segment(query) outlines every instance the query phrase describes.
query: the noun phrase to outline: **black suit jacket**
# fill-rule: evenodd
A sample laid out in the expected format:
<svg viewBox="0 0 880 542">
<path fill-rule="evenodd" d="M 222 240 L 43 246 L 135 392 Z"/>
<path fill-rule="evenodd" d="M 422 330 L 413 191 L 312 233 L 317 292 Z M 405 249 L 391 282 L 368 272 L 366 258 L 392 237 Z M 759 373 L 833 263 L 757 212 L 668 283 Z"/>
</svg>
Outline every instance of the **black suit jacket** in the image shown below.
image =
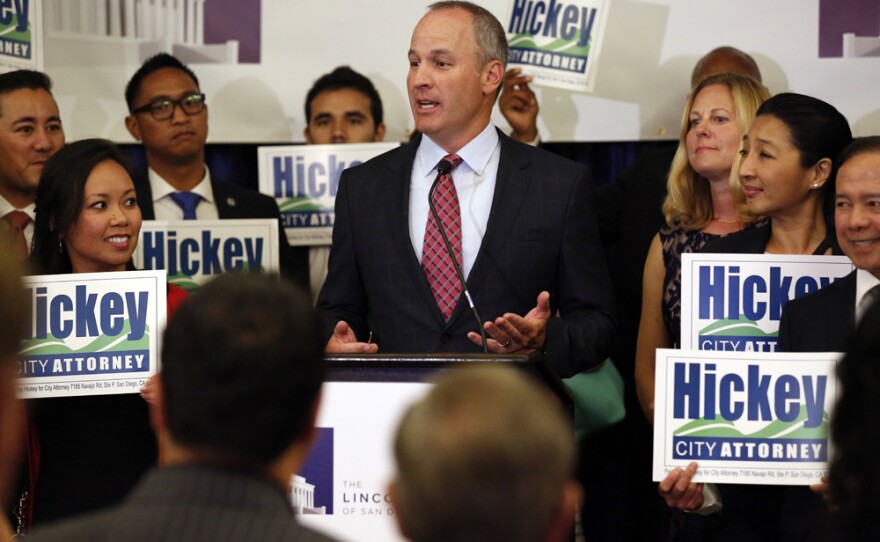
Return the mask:
<svg viewBox="0 0 880 542">
<path fill-rule="evenodd" d="M 540 291 L 549 290 L 552 313 L 559 311 L 561 318 L 551 317 L 544 348 L 551 366 L 565 377 L 605 360 L 613 337 L 612 296 L 588 194 L 590 179 L 586 167 L 515 141 L 501 134 L 500 160 L 494 197 L 485 235 L 466 283 L 483 321 L 492 320 L 508 312 L 524 315 L 534 307 Z M 463 295 L 447 323 L 437 307 L 409 234 L 409 203 L 412 168 L 419 140 L 373 159 L 342 174 L 336 200 L 336 216 L 328 275 L 317 304 L 324 311 L 328 335 L 337 321 L 346 320 L 361 340 L 366 340 L 370 331 L 382 352 L 482 352 L 467 337 L 468 331 L 477 331 L 477 323 Z"/>
<path fill-rule="evenodd" d="M 642 416 L 638 404 L 635 400 L 633 376 L 635 368 L 635 350 L 641 314 L 643 270 L 650 244 L 660 228 L 666 223 L 661 208 L 667 192 L 667 176 L 678 145 L 646 150 L 613 182 L 602 184 L 596 188 L 593 200 L 597 215 L 600 238 L 609 255 L 609 267 L 618 309 L 617 314 L 619 334 L 612 357 L 627 384 L 628 408 Z"/>
<path fill-rule="evenodd" d="M 308 267 L 308 250 L 304 247 L 290 247 L 280 217 L 280 212 L 274 199 L 266 195 L 212 177 L 211 184 L 218 215 L 222 219 L 240 219 L 273 218 L 279 221 L 279 254 L 282 275 L 308 290 L 309 286 Z M 155 220 L 151 187 L 146 171 L 134 180 L 139 205 L 144 220 Z"/>
<path fill-rule="evenodd" d="M 781 317 L 778 338 L 779 349 L 784 352 L 842 352 L 846 351 L 849 340 L 855 329 L 856 270 L 848 275 L 835 281 L 816 292 L 788 302 L 784 307 Z"/>
<path fill-rule="evenodd" d="M 119 504 L 103 511 L 35 530 L 28 538 L 37 541 L 147 542 L 164 541 L 192 542 L 211 541 L 260 542 L 269 540 L 307 542 L 332 542 L 332 539 L 305 528 L 298 523 L 282 489 L 265 480 L 246 473 L 194 466 L 161 468 L 149 472 L 127 498 Z"/>
</svg>

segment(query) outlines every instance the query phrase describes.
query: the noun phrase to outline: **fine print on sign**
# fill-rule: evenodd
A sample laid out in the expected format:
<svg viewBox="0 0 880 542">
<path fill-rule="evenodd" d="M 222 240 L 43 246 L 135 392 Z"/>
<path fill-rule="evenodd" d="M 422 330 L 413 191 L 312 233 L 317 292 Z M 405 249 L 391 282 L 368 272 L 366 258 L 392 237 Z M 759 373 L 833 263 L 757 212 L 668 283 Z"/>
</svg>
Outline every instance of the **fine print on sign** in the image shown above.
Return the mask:
<svg viewBox="0 0 880 542">
<path fill-rule="evenodd" d="M 166 320 L 166 275 L 164 271 L 131 271 L 122 272 L 35 276 L 25 278 L 25 288 L 31 300 L 32 322 L 22 347 L 19 363 L 19 397 L 35 398 L 136 393 L 149 377 L 157 372 L 159 360 L 159 336 Z"/>
<path fill-rule="evenodd" d="M 827 462 L 830 455 L 828 434 L 829 416 L 838 394 L 834 371 L 840 353 L 759 353 L 687 351 L 658 348 L 656 362 L 653 480 L 660 481 L 675 467 L 685 468 L 692 460 L 700 464 L 694 482 L 784 485 L 806 485 L 817 483 L 827 472 Z"/>
</svg>

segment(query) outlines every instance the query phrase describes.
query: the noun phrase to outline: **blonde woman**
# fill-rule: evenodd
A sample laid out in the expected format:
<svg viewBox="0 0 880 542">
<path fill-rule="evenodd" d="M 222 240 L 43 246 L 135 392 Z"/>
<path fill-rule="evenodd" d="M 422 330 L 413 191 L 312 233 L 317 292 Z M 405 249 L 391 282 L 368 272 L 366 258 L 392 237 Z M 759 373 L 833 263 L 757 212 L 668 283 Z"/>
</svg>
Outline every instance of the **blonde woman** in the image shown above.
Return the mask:
<svg viewBox="0 0 880 542">
<path fill-rule="evenodd" d="M 750 77 L 723 72 L 704 79 L 693 90 L 684 111 L 678 149 L 672 163 L 668 179 L 668 192 L 663 208 L 667 224 L 654 238 L 645 261 L 642 309 L 636 353 L 636 385 L 639 401 L 649 421 L 653 421 L 655 349 L 676 346 L 680 341 L 680 287 L 681 253 L 696 252 L 707 242 L 742 229 L 755 220 L 742 203 L 743 199 L 739 183 L 730 180 L 742 143 L 742 138 L 755 116 L 757 109 L 769 96 L 767 88 Z"/>
</svg>

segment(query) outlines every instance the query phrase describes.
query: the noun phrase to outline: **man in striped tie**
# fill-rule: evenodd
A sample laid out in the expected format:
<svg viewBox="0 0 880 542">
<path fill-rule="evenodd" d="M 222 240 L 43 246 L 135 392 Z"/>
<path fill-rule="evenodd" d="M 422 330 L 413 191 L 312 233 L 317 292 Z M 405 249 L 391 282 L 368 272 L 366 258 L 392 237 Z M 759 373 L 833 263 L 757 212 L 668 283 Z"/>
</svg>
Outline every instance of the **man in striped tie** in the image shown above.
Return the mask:
<svg viewBox="0 0 880 542">
<path fill-rule="evenodd" d="M 469 2 L 439 2 L 432 5 L 413 31 L 409 52 L 408 93 L 416 129 L 422 134 L 410 143 L 342 173 L 336 200 L 336 216 L 328 276 L 318 300 L 331 333 L 325 349 L 330 352 L 476 352 L 515 353 L 544 352 L 551 367 L 566 377 L 605 360 L 615 332 L 609 281 L 588 195 L 591 180 L 586 167 L 516 141 L 499 132 L 491 123 L 491 114 L 502 83 L 508 55 L 506 35 L 499 21 L 487 10 Z"/>
</svg>

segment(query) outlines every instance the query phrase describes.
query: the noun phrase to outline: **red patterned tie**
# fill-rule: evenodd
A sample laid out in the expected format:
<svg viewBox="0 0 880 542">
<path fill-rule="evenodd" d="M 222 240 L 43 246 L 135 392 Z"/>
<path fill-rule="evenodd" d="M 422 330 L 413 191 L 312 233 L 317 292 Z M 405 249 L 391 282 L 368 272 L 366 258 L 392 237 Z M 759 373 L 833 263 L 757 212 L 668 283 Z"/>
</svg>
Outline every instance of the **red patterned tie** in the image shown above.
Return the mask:
<svg viewBox="0 0 880 542">
<path fill-rule="evenodd" d="M 425 233 L 422 260 L 422 265 L 435 300 L 445 320 L 449 319 L 455 308 L 462 289 L 450 256 L 447 251 L 433 214 L 429 212 Z M 451 164 L 450 172 L 442 175 L 433 194 L 432 200 L 452 248 L 456 262 L 461 266 L 462 256 L 461 218 L 459 203 L 451 172 L 463 161 L 459 156 L 452 154 L 443 158 Z"/>
<path fill-rule="evenodd" d="M 27 226 L 31 221 L 31 217 L 24 212 L 15 210 L 6 214 L 3 218 L 9 225 L 12 232 L 12 244 L 18 258 L 23 261 L 28 258 L 28 249 L 24 231 Z"/>
</svg>

